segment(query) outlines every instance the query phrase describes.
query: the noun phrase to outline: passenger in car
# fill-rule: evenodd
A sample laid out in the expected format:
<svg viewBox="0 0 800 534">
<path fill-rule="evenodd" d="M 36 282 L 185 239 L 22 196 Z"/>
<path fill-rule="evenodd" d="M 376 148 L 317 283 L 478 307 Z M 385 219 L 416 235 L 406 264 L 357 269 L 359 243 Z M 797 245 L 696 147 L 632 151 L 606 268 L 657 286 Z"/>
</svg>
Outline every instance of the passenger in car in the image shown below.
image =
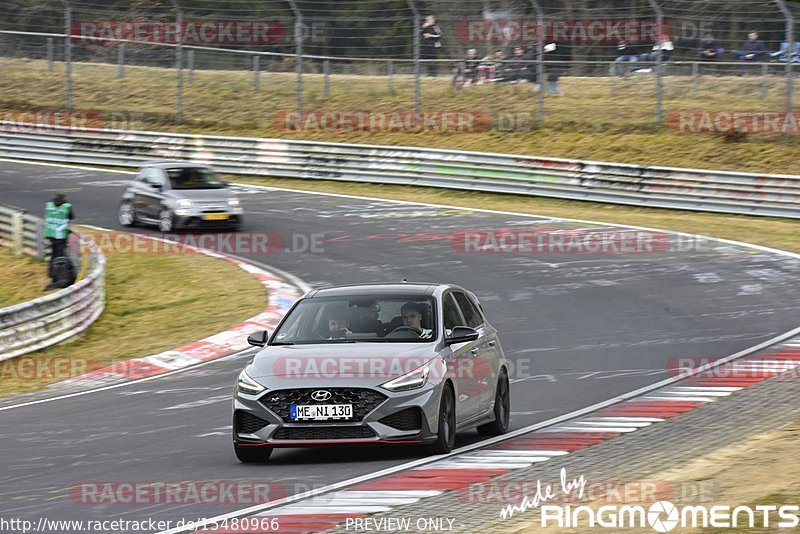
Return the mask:
<svg viewBox="0 0 800 534">
<path fill-rule="evenodd" d="M 345 337 L 346 334 L 351 333 L 350 326 L 351 323 L 349 315 L 349 310 L 345 309 L 335 309 L 330 312 L 327 323 L 328 325 L 328 330 L 326 339 L 332 339 Z"/>
<path fill-rule="evenodd" d="M 420 331 L 419 337 L 423 339 L 431 338 L 432 334 L 432 329 L 424 328 L 422 324 L 423 318 L 423 309 L 421 305 L 412 301 L 404 304 L 401 308 L 401 317 L 403 322 L 403 326 L 410 327 Z"/>
</svg>

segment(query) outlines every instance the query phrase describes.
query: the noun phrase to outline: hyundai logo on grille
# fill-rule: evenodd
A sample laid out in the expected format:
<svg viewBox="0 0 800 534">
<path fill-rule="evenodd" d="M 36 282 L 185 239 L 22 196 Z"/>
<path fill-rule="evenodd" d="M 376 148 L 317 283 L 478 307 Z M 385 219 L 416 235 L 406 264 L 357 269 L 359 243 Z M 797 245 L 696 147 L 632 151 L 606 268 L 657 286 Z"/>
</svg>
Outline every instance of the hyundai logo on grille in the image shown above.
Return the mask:
<svg viewBox="0 0 800 534">
<path fill-rule="evenodd" d="M 328 391 L 324 390 L 318 390 L 311 393 L 311 398 L 316 401 L 320 402 L 325 401 L 331 398 L 332 394 Z"/>
</svg>

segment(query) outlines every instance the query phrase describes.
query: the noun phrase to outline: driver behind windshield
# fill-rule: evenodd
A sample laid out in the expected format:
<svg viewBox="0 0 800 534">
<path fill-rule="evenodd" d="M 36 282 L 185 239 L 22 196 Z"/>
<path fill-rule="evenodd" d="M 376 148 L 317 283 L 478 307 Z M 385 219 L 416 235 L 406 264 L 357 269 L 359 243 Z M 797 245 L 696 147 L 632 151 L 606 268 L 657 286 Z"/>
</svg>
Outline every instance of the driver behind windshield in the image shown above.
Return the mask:
<svg viewBox="0 0 800 534">
<path fill-rule="evenodd" d="M 422 327 L 423 309 L 421 305 L 415 302 L 408 302 L 401 307 L 401 317 L 403 322 L 403 326 L 411 328 L 418 331 L 420 339 L 426 339 L 432 337 L 432 329 L 426 329 Z"/>
</svg>

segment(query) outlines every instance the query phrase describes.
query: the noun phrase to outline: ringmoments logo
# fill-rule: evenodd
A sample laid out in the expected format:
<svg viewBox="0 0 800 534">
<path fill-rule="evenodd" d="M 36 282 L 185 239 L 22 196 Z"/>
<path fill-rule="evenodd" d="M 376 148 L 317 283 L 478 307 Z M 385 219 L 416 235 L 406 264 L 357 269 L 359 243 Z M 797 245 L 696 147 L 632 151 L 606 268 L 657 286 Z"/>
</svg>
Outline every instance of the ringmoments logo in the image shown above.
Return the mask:
<svg viewBox="0 0 800 534">
<path fill-rule="evenodd" d="M 786 529 L 797 528 L 800 524 L 800 505 L 742 505 L 738 506 L 720 505 L 686 505 L 678 507 L 672 501 L 660 500 L 649 505 L 634 505 L 624 504 L 588 505 L 553 504 L 558 500 L 579 501 L 584 498 L 588 482 L 584 476 L 570 479 L 562 467 L 558 483 L 543 483 L 538 480 L 532 493 L 524 495 L 518 504 L 510 504 L 503 507 L 499 513 L 501 520 L 529 510 L 538 510 L 538 527 L 608 529 L 649 528 L 658 533 L 670 532 L 676 529 L 701 528 L 741 529 L 746 528 L 769 528 Z"/>
</svg>

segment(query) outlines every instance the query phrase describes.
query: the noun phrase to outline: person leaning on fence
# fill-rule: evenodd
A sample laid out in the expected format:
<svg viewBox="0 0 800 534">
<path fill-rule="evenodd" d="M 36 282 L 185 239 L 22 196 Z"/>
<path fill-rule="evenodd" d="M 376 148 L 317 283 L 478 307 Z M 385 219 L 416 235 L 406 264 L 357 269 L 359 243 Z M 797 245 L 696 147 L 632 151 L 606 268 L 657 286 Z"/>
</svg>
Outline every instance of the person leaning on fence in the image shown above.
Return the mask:
<svg viewBox="0 0 800 534">
<path fill-rule="evenodd" d="M 70 232 L 70 221 L 74 219 L 74 212 L 70 203 L 66 201 L 66 197 L 64 193 L 57 193 L 52 200 L 46 203 L 44 217 L 44 237 L 50 241 L 51 247 L 51 254 L 48 269 L 48 274 L 55 281 L 54 265 L 56 260 L 65 256 L 67 242 Z"/>
<path fill-rule="evenodd" d="M 743 45 L 742 50 L 736 50 L 732 52 L 741 62 L 738 73 L 739 76 L 745 76 L 745 63 L 756 63 L 763 60 L 766 56 L 767 52 L 764 42 L 760 40 L 757 32 L 753 31 L 748 33 L 748 37 Z"/>
<path fill-rule="evenodd" d="M 437 59 L 438 53 L 438 49 L 442 46 L 441 42 L 442 32 L 433 15 L 428 15 L 422 25 L 422 34 L 421 59 L 432 60 Z M 437 66 L 434 60 L 427 63 L 428 76 L 437 76 Z"/>
</svg>

